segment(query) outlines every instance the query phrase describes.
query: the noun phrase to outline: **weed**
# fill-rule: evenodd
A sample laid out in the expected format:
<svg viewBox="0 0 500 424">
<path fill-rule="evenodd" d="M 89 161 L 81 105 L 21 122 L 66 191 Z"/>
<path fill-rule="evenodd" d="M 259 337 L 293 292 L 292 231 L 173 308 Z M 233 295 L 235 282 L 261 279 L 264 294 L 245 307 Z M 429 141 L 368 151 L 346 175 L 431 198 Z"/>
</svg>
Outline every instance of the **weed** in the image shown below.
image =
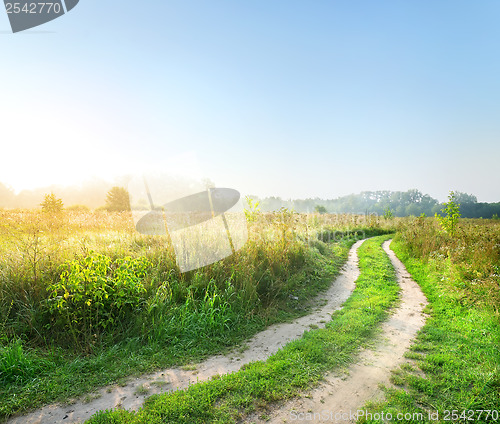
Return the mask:
<svg viewBox="0 0 500 424">
<path fill-rule="evenodd" d="M 183 366 L 180 368 L 184 371 L 193 371 L 197 369 L 196 365 L 192 364 L 188 364 Z"/>
<path fill-rule="evenodd" d="M 148 394 L 150 390 L 145 384 L 141 384 L 143 385 L 138 386 L 134 392 L 134 394 L 140 396 L 144 396 Z"/>
<path fill-rule="evenodd" d="M 155 381 L 151 382 L 151 385 L 155 386 L 160 388 L 168 385 L 172 383 L 162 380 L 157 380 L 159 381 Z"/>
<path fill-rule="evenodd" d="M 54 324 L 63 326 L 63 330 L 68 329 L 76 346 L 85 348 L 96 343 L 101 332 L 123 320 L 136 308 L 142 300 L 142 295 L 146 290 L 141 282 L 151 267 L 151 263 L 145 258 L 133 258 L 128 257 L 113 261 L 105 255 L 92 253 L 81 261 L 72 260 L 61 266 L 64 270 L 61 274 L 59 281 L 46 287 L 49 294 L 48 303 L 50 312 L 54 314 L 57 319 Z"/>
<path fill-rule="evenodd" d="M 389 207 L 387 207 L 384 212 L 384 219 L 388 220 L 394 218 L 394 214 L 393 213 Z"/>
<path fill-rule="evenodd" d="M 257 219 L 258 215 L 260 211 L 260 202 L 255 200 L 248 196 L 244 197 L 248 206 L 244 209 L 245 216 L 248 222 L 255 222 Z"/>
<path fill-rule="evenodd" d="M 89 403 L 95 400 L 100 398 L 102 395 L 98 393 L 91 393 L 86 395 L 85 395 L 83 399 L 83 403 Z"/>
</svg>

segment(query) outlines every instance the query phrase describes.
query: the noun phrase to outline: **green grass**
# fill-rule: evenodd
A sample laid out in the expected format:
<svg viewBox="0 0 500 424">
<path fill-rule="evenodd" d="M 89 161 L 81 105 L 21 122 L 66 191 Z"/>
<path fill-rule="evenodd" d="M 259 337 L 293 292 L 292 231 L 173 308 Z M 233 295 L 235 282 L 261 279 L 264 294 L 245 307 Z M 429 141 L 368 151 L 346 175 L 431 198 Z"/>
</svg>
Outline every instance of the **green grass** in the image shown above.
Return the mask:
<svg viewBox="0 0 500 424">
<path fill-rule="evenodd" d="M 400 387 L 386 389 L 386 401 L 377 405 L 371 405 L 370 412 L 375 413 L 391 413 L 395 418 L 397 413 L 409 414 L 422 413 L 426 422 L 437 422 L 433 419 L 429 419 L 429 413 L 438 414 L 440 421 L 445 423 L 447 417 L 453 410 L 458 411 L 458 421 L 466 421 L 463 417 L 471 417 L 476 422 L 492 422 L 492 419 L 486 420 L 486 413 L 478 414 L 480 410 L 500 410 L 500 325 L 498 317 L 498 305 L 488 305 L 482 294 L 474 292 L 463 277 L 453 273 L 453 267 L 463 268 L 462 262 L 435 260 L 431 257 L 415 258 L 408 255 L 408 239 L 400 238 L 397 243 L 393 242 L 391 246 L 420 286 L 431 304 L 427 308 L 430 316 L 407 355 L 414 362 L 412 367 L 406 366 L 396 370 L 393 376 L 393 383 Z M 467 253 L 472 257 L 476 253 L 470 245 Z M 414 422 L 409 419 L 397 422 Z M 383 422 L 377 419 L 369 422 Z M 457 240 L 449 241 L 456 245 Z"/>
<path fill-rule="evenodd" d="M 155 395 L 149 398 L 143 408 L 136 413 L 120 410 L 100 412 L 88 421 L 89 424 L 154 423 L 233 423 L 247 414 L 256 411 L 263 415 L 278 401 L 288 399 L 301 393 L 317 384 L 327 370 L 342 368 L 354 359 L 360 347 L 367 343 L 376 333 L 380 322 L 386 318 L 388 309 L 397 303 L 399 289 L 390 261 L 380 246 L 386 236 L 368 240 L 359 250 L 361 275 L 357 281 L 355 290 L 342 309 L 335 312 L 325 329 L 313 330 L 305 333 L 301 339 L 288 344 L 265 362 L 255 362 L 245 366 L 238 372 L 217 377 L 205 382 L 192 385 L 187 389 L 164 395 Z"/>
</svg>

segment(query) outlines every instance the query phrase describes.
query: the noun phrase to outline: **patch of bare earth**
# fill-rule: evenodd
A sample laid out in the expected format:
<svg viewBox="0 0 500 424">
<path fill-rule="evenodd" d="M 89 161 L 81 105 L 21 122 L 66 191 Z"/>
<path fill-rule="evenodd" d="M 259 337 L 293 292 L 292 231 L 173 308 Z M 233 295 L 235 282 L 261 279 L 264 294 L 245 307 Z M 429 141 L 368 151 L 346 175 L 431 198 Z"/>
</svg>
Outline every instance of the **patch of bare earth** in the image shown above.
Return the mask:
<svg viewBox="0 0 500 424">
<path fill-rule="evenodd" d="M 265 360 L 290 341 L 300 338 L 311 326 L 324 327 L 325 323 L 331 319 L 331 314 L 339 309 L 354 289 L 359 273 L 357 262 L 357 250 L 363 241 L 358 241 L 351 248 L 348 259 L 341 272 L 328 291 L 319 296 L 314 303 L 320 305 L 312 314 L 296 319 L 290 323 L 274 325 L 256 335 L 248 341 L 244 349 L 235 350 L 232 354 L 211 357 L 201 363 L 187 367 L 167 369 L 125 382 L 121 385 L 116 385 L 103 388 L 69 405 L 50 405 L 26 415 L 12 418 L 6 424 L 30 424 L 81 423 L 88 419 L 99 410 L 119 408 L 134 410 L 140 408 L 147 397 L 153 394 L 164 393 L 186 388 L 191 384 L 208 379 L 217 374 L 225 374 L 237 371 L 244 365 L 253 361 Z"/>
<path fill-rule="evenodd" d="M 425 323 L 425 317 L 423 310 L 427 301 L 419 286 L 414 282 L 404 266 L 389 248 L 390 241 L 383 243 L 383 248 L 389 256 L 397 274 L 398 282 L 401 288 L 401 300 L 400 304 L 387 321 L 382 324 L 382 333 L 377 340 L 374 348 L 362 350 L 359 355 L 357 362 L 351 366 L 343 375 L 328 375 L 319 387 L 297 399 L 283 405 L 265 415 L 250 417 L 247 422 L 275 424 L 281 423 L 304 422 L 310 423 L 327 422 L 338 422 L 347 423 L 356 422 L 358 415 L 367 401 L 376 401 L 384 399 L 380 385 L 390 386 L 391 370 L 401 365 L 405 362 L 404 354 L 410 346 L 413 339 Z"/>
</svg>

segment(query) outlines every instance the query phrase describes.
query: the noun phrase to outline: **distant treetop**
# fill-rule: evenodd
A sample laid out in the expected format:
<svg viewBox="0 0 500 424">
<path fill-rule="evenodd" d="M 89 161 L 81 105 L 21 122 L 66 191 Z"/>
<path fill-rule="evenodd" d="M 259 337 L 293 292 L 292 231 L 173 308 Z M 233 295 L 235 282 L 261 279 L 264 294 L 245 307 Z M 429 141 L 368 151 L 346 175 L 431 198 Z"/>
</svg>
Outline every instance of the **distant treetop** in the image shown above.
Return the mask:
<svg viewBox="0 0 500 424">
<path fill-rule="evenodd" d="M 54 193 L 49 193 L 51 194 L 46 194 L 44 197 L 44 201 L 40 204 L 42 208 L 42 211 L 48 213 L 58 213 L 62 211 L 64 207 L 63 202 L 62 200 L 56 197 Z"/>
<path fill-rule="evenodd" d="M 115 186 L 107 193 L 106 202 L 105 208 L 109 211 L 116 212 L 121 212 L 130 210 L 130 199 L 128 191 L 124 188 Z"/>
</svg>

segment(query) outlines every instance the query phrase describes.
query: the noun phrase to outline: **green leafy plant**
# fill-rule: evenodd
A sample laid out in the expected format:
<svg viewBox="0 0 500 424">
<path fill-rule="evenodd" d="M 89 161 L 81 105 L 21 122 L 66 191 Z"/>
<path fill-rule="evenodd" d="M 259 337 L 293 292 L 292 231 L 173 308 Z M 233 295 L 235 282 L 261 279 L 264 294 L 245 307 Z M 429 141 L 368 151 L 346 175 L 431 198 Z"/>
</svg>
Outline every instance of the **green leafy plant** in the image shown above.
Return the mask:
<svg viewBox="0 0 500 424">
<path fill-rule="evenodd" d="M 455 192 L 451 191 L 448 197 L 448 202 L 444 203 L 444 207 L 441 212 L 446 213 L 446 216 L 440 216 L 436 213 L 435 216 L 441 226 L 442 230 L 452 236 L 455 236 L 458 223 L 460 216 L 460 204 L 457 203 L 456 199 Z"/>
<path fill-rule="evenodd" d="M 387 219 L 391 219 L 395 216 L 389 207 L 387 207 L 384 212 L 384 219 L 389 220 Z"/>
<path fill-rule="evenodd" d="M 69 330 L 75 343 L 79 345 L 81 340 L 88 347 L 94 344 L 102 331 L 115 326 L 126 317 L 126 314 L 138 306 L 142 299 L 142 295 L 146 291 L 142 282 L 152 265 L 148 260 L 142 257 L 133 259 L 129 257 L 118 259 L 112 262 L 110 258 L 104 255 L 92 252 L 87 257 L 80 261 L 72 260 L 63 265 L 59 281 L 48 286 L 49 296 L 48 304 L 50 312 L 59 318 L 59 322 Z"/>
<path fill-rule="evenodd" d="M 247 206 L 244 210 L 245 215 L 248 222 L 252 222 L 256 221 L 257 217 L 260 212 L 260 202 L 255 200 L 248 196 L 246 196 L 245 198 L 247 205 Z"/>
</svg>

